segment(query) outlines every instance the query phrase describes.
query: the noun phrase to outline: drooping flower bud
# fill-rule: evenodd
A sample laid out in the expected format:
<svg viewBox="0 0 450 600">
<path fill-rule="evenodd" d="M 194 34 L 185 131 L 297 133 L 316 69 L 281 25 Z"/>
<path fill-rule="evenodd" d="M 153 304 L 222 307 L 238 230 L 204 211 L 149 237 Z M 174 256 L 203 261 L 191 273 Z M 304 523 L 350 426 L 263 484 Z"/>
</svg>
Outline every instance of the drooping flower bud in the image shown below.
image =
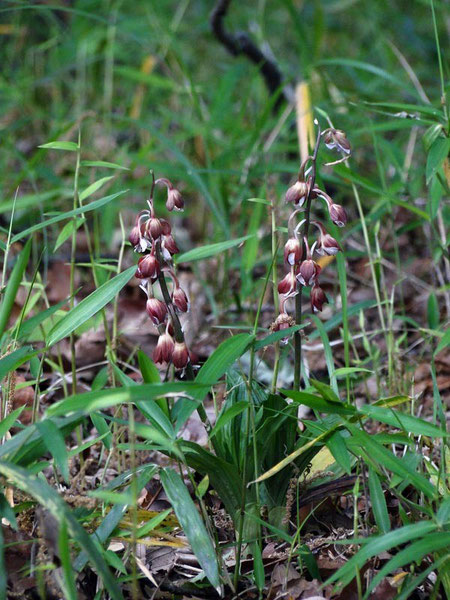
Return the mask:
<svg viewBox="0 0 450 600">
<path fill-rule="evenodd" d="M 171 227 L 170 223 L 166 220 L 164 219 L 160 219 L 160 221 L 162 229 L 162 234 L 165 236 L 169 236 L 171 233 Z"/>
<path fill-rule="evenodd" d="M 160 336 L 159 335 L 158 341 L 153 353 L 153 358 L 154 362 L 160 364 L 164 362 L 169 363 L 172 359 L 173 354 L 175 345 L 174 341 L 170 334 L 166 332 Z"/>
<path fill-rule="evenodd" d="M 320 255 L 336 255 L 341 249 L 339 244 L 330 234 L 326 233 L 320 235 L 316 248 L 317 253 Z"/>
<path fill-rule="evenodd" d="M 312 287 L 310 296 L 311 302 L 311 307 L 313 312 L 318 311 L 322 312 L 323 304 L 328 303 L 327 297 L 325 293 L 318 283 L 315 283 Z"/>
<path fill-rule="evenodd" d="M 292 294 L 296 289 L 296 279 L 295 274 L 293 269 L 291 268 L 290 272 L 278 283 L 278 293 L 284 295 Z"/>
<path fill-rule="evenodd" d="M 167 198 L 166 205 L 167 210 L 172 211 L 175 209 L 180 211 L 184 209 L 184 201 L 182 197 L 180 192 L 176 188 L 168 189 L 168 194 Z"/>
<path fill-rule="evenodd" d="M 143 279 L 144 278 L 156 279 L 159 274 L 160 270 L 160 266 L 158 261 L 152 253 L 140 258 L 138 262 L 138 270 L 141 274 Z"/>
<path fill-rule="evenodd" d="M 314 283 L 318 276 L 322 268 L 312 259 L 307 259 L 301 263 L 299 271 L 297 278 L 300 283 L 305 286 L 310 286 Z"/>
<path fill-rule="evenodd" d="M 153 297 L 148 299 L 146 305 L 146 310 L 152 322 L 156 325 L 163 323 L 167 314 L 167 307 L 165 303 L 160 300 Z"/>
<path fill-rule="evenodd" d="M 286 203 L 292 203 L 297 206 L 301 206 L 305 201 L 308 190 L 307 184 L 303 181 L 296 181 L 293 185 L 289 187 L 286 193 L 285 197 Z"/>
<path fill-rule="evenodd" d="M 178 369 L 184 369 L 188 363 L 189 359 L 189 354 L 187 346 L 184 342 L 175 342 L 172 358 L 173 365 Z"/>
<path fill-rule="evenodd" d="M 135 225 L 131 231 L 128 239 L 136 252 L 143 253 L 149 248 L 150 244 L 149 240 L 145 236 L 145 224 L 140 221 L 141 214 L 137 216 Z"/>
<path fill-rule="evenodd" d="M 284 252 L 284 258 L 285 262 L 291 266 L 297 264 L 301 261 L 303 250 L 302 245 L 297 238 L 293 237 L 288 240 L 285 245 Z"/>
<path fill-rule="evenodd" d="M 153 240 L 155 240 L 159 239 L 162 233 L 163 228 L 161 222 L 158 218 L 154 217 L 151 217 L 147 222 L 146 228 L 149 235 Z"/>
<path fill-rule="evenodd" d="M 324 132 L 324 140 L 325 144 L 328 149 L 336 149 L 341 152 L 348 155 L 351 153 L 351 147 L 346 135 L 343 131 L 330 128 L 330 129 Z"/>
<path fill-rule="evenodd" d="M 189 301 L 186 294 L 182 288 L 178 286 L 176 286 L 173 292 L 172 297 L 172 302 L 180 312 L 184 313 L 189 311 Z"/>
<path fill-rule="evenodd" d="M 135 274 L 134 276 L 139 279 L 146 279 L 142 273 L 139 267 L 140 266 L 138 266 L 135 272 Z"/>
<path fill-rule="evenodd" d="M 162 243 L 163 249 L 166 249 L 170 255 L 173 255 L 179 253 L 179 249 L 172 235 L 165 235 Z"/>
<path fill-rule="evenodd" d="M 138 246 L 140 241 L 141 236 L 140 229 L 138 226 L 134 226 L 129 235 L 128 239 L 131 245 L 134 247 Z"/>
<path fill-rule="evenodd" d="M 321 222 L 317 221 L 311 221 L 319 230 L 319 237 L 316 246 L 316 250 L 319 255 L 335 255 L 342 250 L 338 242 L 329 234 L 327 232 L 324 226 Z"/>
<path fill-rule="evenodd" d="M 337 204 L 332 203 L 328 205 L 330 217 L 334 224 L 340 227 L 344 227 L 347 222 L 347 215 L 345 210 L 342 206 Z"/>
</svg>

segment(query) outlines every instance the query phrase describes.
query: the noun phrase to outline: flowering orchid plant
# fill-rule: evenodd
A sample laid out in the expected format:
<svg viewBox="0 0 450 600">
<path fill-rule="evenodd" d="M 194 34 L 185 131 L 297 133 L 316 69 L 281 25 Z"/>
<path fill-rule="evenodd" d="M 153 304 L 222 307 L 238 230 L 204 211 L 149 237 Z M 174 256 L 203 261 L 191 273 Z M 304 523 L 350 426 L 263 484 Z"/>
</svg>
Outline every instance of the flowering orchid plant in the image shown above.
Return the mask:
<svg viewBox="0 0 450 600">
<path fill-rule="evenodd" d="M 147 296 L 146 311 L 152 322 L 158 328 L 159 336 L 153 357 L 156 364 L 172 364 L 176 369 L 185 370 L 192 376 L 192 365 L 179 318 L 179 314 L 189 312 L 189 301 L 186 293 L 181 287 L 173 267 L 173 256 L 180 251 L 173 237 L 170 222 L 156 216 L 153 197 L 156 186 L 161 185 L 167 188 L 166 208 L 169 212 L 184 209 L 184 202 L 180 192 L 165 178 L 155 179 L 152 171 L 152 186 L 147 209 L 140 211 L 136 217 L 135 224 L 129 236 L 129 240 L 136 252 L 143 254 L 139 259 L 135 276 L 141 280 L 140 287 Z M 155 296 L 155 287 L 157 283 L 162 300 Z M 171 293 L 167 285 L 166 274 L 169 278 L 171 283 Z"/>
<path fill-rule="evenodd" d="M 322 140 L 329 149 L 338 151 L 342 155 L 340 159 L 326 164 L 334 165 L 347 159 L 351 153 L 351 147 L 344 132 L 330 127 L 321 133 L 318 121 L 314 121 L 318 129 L 314 152 L 304 160 L 300 167 L 297 181 L 288 188 L 285 198 L 287 204 L 292 205 L 293 209 L 288 221 L 288 238 L 284 248 L 284 261 L 289 271 L 278 284 L 279 304 L 279 315 L 271 326 L 272 331 L 280 331 L 300 323 L 302 314 L 301 297 L 303 287 L 310 287 L 311 308 L 313 312 L 322 311 L 324 303 L 328 303 L 327 297 L 319 282 L 321 267 L 314 259 L 314 254 L 332 256 L 343 250 L 338 242 L 328 233 L 324 224 L 320 221 L 311 219 L 311 206 L 313 200 L 321 199 L 325 201 L 329 217 L 333 223 L 339 227 L 346 226 L 347 216 L 345 209 L 340 205 L 335 203 L 325 191 L 316 186 L 316 164 L 319 147 Z M 296 331 L 295 338 L 296 357 L 295 388 L 300 386 L 301 340 L 300 333 Z M 295 298 L 295 319 L 287 313 L 287 303 L 291 298 Z M 318 238 L 310 245 L 310 224 L 315 226 L 318 232 Z M 300 215 L 304 217 L 295 225 L 295 220 Z"/>
</svg>

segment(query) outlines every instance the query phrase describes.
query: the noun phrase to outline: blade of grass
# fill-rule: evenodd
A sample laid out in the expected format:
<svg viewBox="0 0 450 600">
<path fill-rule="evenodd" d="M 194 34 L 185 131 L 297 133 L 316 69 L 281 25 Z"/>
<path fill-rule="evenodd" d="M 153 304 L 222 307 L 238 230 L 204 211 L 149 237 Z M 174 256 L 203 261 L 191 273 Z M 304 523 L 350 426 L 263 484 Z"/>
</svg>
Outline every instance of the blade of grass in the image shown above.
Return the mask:
<svg viewBox="0 0 450 600">
<path fill-rule="evenodd" d="M 65 212 L 62 213 L 44 221 L 36 224 L 28 228 L 17 234 L 11 239 L 11 243 L 14 243 L 25 237 L 27 237 L 31 234 L 61 221 L 72 217 L 81 214 L 98 209 L 105 205 L 109 202 L 122 195 L 129 190 L 124 190 L 92 202 L 88 205 Z"/>
<path fill-rule="evenodd" d="M 379 530 L 383 534 L 388 532 L 390 529 L 390 521 L 385 498 L 380 480 L 377 473 L 373 467 L 369 464 L 369 474 L 368 478 L 370 497 L 375 520 Z"/>
<path fill-rule="evenodd" d="M 58 539 L 59 556 L 61 561 L 65 586 L 64 592 L 66 600 L 77 600 L 78 596 L 76 587 L 74 571 L 73 571 L 70 552 L 70 540 L 68 534 L 66 521 L 62 518 Z"/>
<path fill-rule="evenodd" d="M 221 586 L 216 555 L 213 543 L 182 479 L 173 469 L 167 468 L 163 468 L 160 472 L 161 482 L 178 519 L 198 560 L 208 579 L 220 595 L 221 592 Z"/>
<path fill-rule="evenodd" d="M 3 334 L 7 325 L 16 296 L 29 260 L 31 248 L 31 239 L 26 242 L 13 268 L 3 296 L 3 300 L 0 306 L 0 339 Z M 11 244 L 14 243 L 14 236 L 11 241 Z"/>
<path fill-rule="evenodd" d="M 76 412 L 80 411 L 84 414 L 88 414 L 92 412 L 118 405 L 122 403 L 139 401 L 146 402 L 152 401 L 157 397 L 168 395 L 186 395 L 189 397 L 200 392 L 204 393 L 210 387 L 211 383 L 205 384 L 194 382 L 166 382 L 168 383 L 146 384 L 134 386 L 103 390 L 75 395 L 57 402 L 48 408 L 46 412 L 46 416 L 53 416 L 64 415 L 70 412 Z"/>
<path fill-rule="evenodd" d="M 85 298 L 70 311 L 53 327 L 49 333 L 46 345 L 51 346 L 69 335 L 78 327 L 84 323 L 101 309 L 116 296 L 132 277 L 135 271 L 135 265 L 125 271 L 114 277 L 101 286 Z"/>
<path fill-rule="evenodd" d="M 67 505 L 47 482 L 35 476 L 30 475 L 26 469 L 13 464 L 2 461 L 0 465 L 0 471 L 12 484 L 33 497 L 52 514 L 59 524 L 66 522 L 68 532 L 87 554 L 93 565 L 101 577 L 108 592 L 114 600 L 124 600 L 120 589 L 111 572 L 107 566 L 101 554 L 82 526 L 78 522 Z"/>
<path fill-rule="evenodd" d="M 189 262 L 203 259 L 211 257 L 221 253 L 227 250 L 235 247 L 254 237 L 254 235 L 247 235 L 240 238 L 225 241 L 195 248 L 176 257 L 176 262 L 179 263 Z"/>
</svg>

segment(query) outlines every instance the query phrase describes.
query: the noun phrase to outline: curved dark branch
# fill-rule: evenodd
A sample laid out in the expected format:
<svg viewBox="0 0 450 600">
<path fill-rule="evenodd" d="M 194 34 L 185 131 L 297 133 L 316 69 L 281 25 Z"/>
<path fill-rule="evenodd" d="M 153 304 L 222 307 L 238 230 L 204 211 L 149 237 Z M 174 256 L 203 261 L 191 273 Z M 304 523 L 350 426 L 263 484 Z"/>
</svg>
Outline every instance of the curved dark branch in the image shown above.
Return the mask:
<svg viewBox="0 0 450 600">
<path fill-rule="evenodd" d="M 271 95 L 279 91 L 283 83 L 283 77 L 276 63 L 268 58 L 255 44 L 246 32 L 239 32 L 235 35 L 229 32 L 225 28 L 223 23 L 232 0 L 218 0 L 210 16 L 210 22 L 212 31 L 215 36 L 228 51 L 231 55 L 236 56 L 242 54 L 248 58 L 252 63 L 257 65 L 264 79 L 266 85 Z M 274 107 L 278 108 L 283 99 L 287 100 L 286 93 L 282 91 Z"/>
</svg>

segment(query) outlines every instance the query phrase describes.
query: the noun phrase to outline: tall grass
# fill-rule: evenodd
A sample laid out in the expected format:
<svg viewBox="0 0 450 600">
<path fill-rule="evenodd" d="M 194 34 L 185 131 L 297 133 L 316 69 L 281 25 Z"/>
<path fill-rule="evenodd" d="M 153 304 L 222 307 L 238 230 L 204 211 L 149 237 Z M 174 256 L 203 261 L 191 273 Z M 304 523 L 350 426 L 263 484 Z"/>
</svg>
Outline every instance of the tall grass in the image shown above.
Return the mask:
<svg viewBox="0 0 450 600">
<path fill-rule="evenodd" d="M 0 510 L 4 527 L 23 532 L 25 515 L 40 506 L 58 531 L 42 566 L 31 565 L 33 576 L 54 563 L 63 567 L 44 583 L 58 586 L 65 598 L 75 598 L 83 568 L 102 580 L 95 597 L 141 597 L 149 576 L 137 550 L 145 544 L 183 545 L 178 534 L 182 528 L 198 561 L 200 583 L 233 593 L 248 579 L 263 598 L 270 576 L 262 551 L 270 539 L 285 541 L 296 564 L 310 580 L 321 575 L 314 555 L 304 541 L 300 507 L 304 485 L 351 481 L 355 529 L 346 538 L 358 551 L 327 580 L 341 591 L 357 576 L 358 597 L 367 597 L 380 580 L 402 568 L 404 575 L 396 597 L 405 599 L 420 584 L 437 597 L 450 593 L 448 570 L 449 494 L 445 396 L 438 370 L 449 346 L 449 162 L 448 68 L 444 61 L 445 9 L 441 2 L 340 2 L 231 4 L 226 27 L 249 30 L 254 40 L 279 62 L 292 102 L 276 110 L 255 65 L 229 55 L 208 30 L 209 2 L 130 3 L 79 0 L 59 6 L 11 1 L 0 6 L 2 134 L 0 212 L 0 248 L 3 259 L 0 303 L 1 475 Z M 191 274 L 197 286 L 192 302 L 211 307 L 207 320 L 197 316 L 193 340 L 202 360 L 191 382 L 156 367 L 127 326 L 132 280 L 136 263 L 125 237 L 151 186 L 150 168 L 179 184 L 186 202 L 186 213 L 172 216 L 181 251 L 175 265 Z M 270 318 L 278 311 L 276 289 L 288 211 L 282 197 L 298 169 L 298 146 L 308 148 L 306 125 L 315 115 L 326 128 L 330 121 L 346 131 L 354 149 L 351 163 L 319 168 L 318 181 L 350 214 L 346 232 L 331 229 L 346 253 L 321 263 L 331 302 L 322 318 L 304 312 L 301 324 L 285 332 L 269 333 Z M 191 415 L 213 399 L 213 424 L 206 427 L 206 447 L 182 438 Z M 136 503 L 150 481 L 159 480 L 175 513 L 143 511 Z M 77 340 L 103 327 L 102 359 L 78 365 Z M 70 265 L 69 290 L 60 303 L 50 303 L 48 282 L 57 262 Z M 224 544 L 209 511 L 217 499 L 232 522 L 232 537 Z M 303 386 L 293 385 L 293 346 L 302 339 Z M 416 393 L 417 366 L 429 366 L 427 396 Z M 8 597 L 3 565 L 10 548 L 2 542 L 0 553 L 0 597 Z M 94 458 L 100 484 L 74 486 L 92 466 Z M 294 91 L 300 78 L 305 115 L 299 120 Z M 23 406 L 17 398 L 26 385 L 33 390 L 33 406 Z M 94 501 L 73 507 L 67 500 L 71 493 Z M 372 558 L 388 551 L 391 557 L 376 569 Z M 163 214 L 165 196 L 156 192 L 155 204 Z M 45 532 L 29 535 L 41 548 Z M 248 555 L 253 563 L 243 574 L 242 559 Z M 119 552 L 108 549 L 112 541 L 124 545 Z"/>
</svg>

